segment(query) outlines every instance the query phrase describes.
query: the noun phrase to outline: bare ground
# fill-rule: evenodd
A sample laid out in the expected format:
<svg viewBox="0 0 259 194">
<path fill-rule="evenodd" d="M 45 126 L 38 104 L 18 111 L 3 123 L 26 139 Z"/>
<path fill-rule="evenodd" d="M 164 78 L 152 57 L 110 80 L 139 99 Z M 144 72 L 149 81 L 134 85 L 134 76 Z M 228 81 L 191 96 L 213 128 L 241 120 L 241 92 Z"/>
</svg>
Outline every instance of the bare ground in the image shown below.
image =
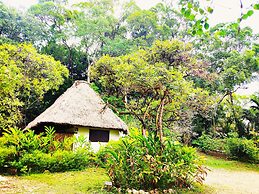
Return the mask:
<svg viewBox="0 0 259 194">
<path fill-rule="evenodd" d="M 34 192 L 38 190 L 37 189 L 44 186 L 45 185 L 41 184 L 36 185 L 32 184 L 32 182 L 19 179 L 19 178 L 12 176 L 14 177 L 8 176 L 1 176 L 0 174 L 0 193 L 3 194 L 16 194 L 18 193 L 23 194 L 36 193 Z"/>
<path fill-rule="evenodd" d="M 212 170 L 208 172 L 208 175 L 205 181 L 205 184 L 215 188 L 215 193 L 220 194 L 259 194 L 259 172 L 247 171 L 235 171 L 232 170 L 230 171 L 223 169 L 210 169 Z"/>
</svg>

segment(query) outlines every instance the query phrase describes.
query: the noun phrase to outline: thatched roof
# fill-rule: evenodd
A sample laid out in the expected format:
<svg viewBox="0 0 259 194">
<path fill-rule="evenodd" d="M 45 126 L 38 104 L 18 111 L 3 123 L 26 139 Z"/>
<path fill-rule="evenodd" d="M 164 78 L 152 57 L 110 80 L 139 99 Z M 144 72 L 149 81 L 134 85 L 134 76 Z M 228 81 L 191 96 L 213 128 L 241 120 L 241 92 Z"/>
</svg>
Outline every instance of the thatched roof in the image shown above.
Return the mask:
<svg viewBox="0 0 259 194">
<path fill-rule="evenodd" d="M 55 101 L 53 105 L 52 105 L 30 123 L 28 125 L 26 128 L 33 128 L 43 123 L 63 124 L 70 125 L 91 127 L 98 128 L 124 130 L 122 131 L 127 132 L 127 127 L 125 123 L 116 115 L 113 112 L 110 108 L 108 108 L 98 94 L 84 81 L 76 81 L 69 89 Z"/>
</svg>

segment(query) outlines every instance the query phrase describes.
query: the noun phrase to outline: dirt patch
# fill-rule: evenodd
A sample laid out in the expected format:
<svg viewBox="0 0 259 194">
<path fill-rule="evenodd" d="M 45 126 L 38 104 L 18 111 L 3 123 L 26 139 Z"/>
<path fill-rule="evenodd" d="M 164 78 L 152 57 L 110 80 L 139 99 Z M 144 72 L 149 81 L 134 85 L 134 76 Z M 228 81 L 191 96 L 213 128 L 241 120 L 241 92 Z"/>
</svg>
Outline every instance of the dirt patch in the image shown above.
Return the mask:
<svg viewBox="0 0 259 194">
<path fill-rule="evenodd" d="M 0 176 L 0 193 L 22 193 L 24 190 L 22 188 L 18 188 L 16 184 L 15 183 L 14 178 L 11 178 Z"/>
<path fill-rule="evenodd" d="M 13 194 L 20 193 L 25 194 L 34 193 L 40 187 L 35 185 L 30 181 L 27 181 L 19 179 L 19 177 L 15 177 L 7 176 L 5 177 L 0 175 L 0 193 Z M 40 183 L 39 185 L 41 186 Z"/>
<path fill-rule="evenodd" d="M 208 172 L 208 175 L 205 181 L 205 185 L 206 184 L 214 188 L 215 188 L 215 192 L 219 194 L 234 194 L 232 193 L 239 194 L 259 194 L 259 173 L 250 171 L 230 171 L 222 169 L 210 169 L 212 170 Z"/>
</svg>

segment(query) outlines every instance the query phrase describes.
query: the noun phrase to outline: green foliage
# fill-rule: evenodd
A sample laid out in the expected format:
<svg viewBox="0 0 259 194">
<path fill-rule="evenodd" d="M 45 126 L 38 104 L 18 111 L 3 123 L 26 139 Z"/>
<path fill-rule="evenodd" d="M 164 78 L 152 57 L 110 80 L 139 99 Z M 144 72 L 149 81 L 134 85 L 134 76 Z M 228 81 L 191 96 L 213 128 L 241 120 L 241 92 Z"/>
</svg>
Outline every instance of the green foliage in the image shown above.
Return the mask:
<svg viewBox="0 0 259 194">
<path fill-rule="evenodd" d="M 259 163 L 259 149 L 252 140 L 248 140 L 244 138 L 228 138 L 227 141 L 227 152 L 232 158 L 243 161 L 255 163 Z"/>
<path fill-rule="evenodd" d="M 94 156 L 89 146 L 85 142 L 80 144 L 82 138 L 78 140 L 73 138 L 66 138 L 62 141 L 55 140 L 55 131 L 51 128 L 46 128 L 44 133 L 36 134 L 30 130 L 24 131 L 14 128 L 6 131 L 0 139 L 0 170 L 3 171 L 7 168 L 15 168 L 18 173 L 43 172 L 47 170 L 51 172 L 58 172 L 72 170 L 79 170 L 85 168 L 90 165 L 94 163 Z M 76 145 L 76 149 L 73 150 L 74 143 Z"/>
<path fill-rule="evenodd" d="M 39 3 L 32 6 L 28 11 L 31 15 L 35 19 L 42 24 L 42 31 L 44 32 L 44 36 L 40 39 L 38 44 L 42 44 L 40 48 L 40 52 L 54 56 L 55 60 L 59 60 L 63 64 L 69 69 L 71 79 L 81 79 L 85 77 L 85 70 L 87 66 L 85 62 L 87 56 L 81 51 L 77 47 L 77 45 L 69 43 L 74 36 L 75 32 L 75 20 L 79 14 L 76 10 L 68 9 L 67 6 L 68 1 L 44 1 Z"/>
<path fill-rule="evenodd" d="M 259 163 L 259 149 L 256 145 L 254 141 L 244 138 L 237 138 L 238 134 L 236 133 L 230 133 L 228 138 L 213 138 L 209 135 L 203 134 L 198 139 L 193 141 L 193 145 L 197 146 L 202 151 L 206 153 L 207 152 L 212 151 L 220 153 L 224 153 L 227 156 L 233 159 L 238 160 L 249 163 Z"/>
<path fill-rule="evenodd" d="M 107 150 L 114 150 L 116 151 L 120 149 L 121 147 L 121 140 L 119 141 L 109 141 L 107 145 L 103 146 L 102 145 L 96 154 L 96 162 L 100 167 L 104 167 L 105 168 L 107 164 L 107 159 L 108 155 L 107 154 Z"/>
<path fill-rule="evenodd" d="M 45 153 L 39 150 L 36 150 L 31 153 L 26 153 L 21 156 L 18 161 L 15 161 L 11 162 L 11 166 L 17 168 L 18 171 L 22 173 L 29 173 L 34 172 L 41 173 L 47 170 L 47 171 L 52 172 L 63 172 L 71 170 L 80 170 L 84 169 L 92 164 L 93 162 L 92 154 L 90 153 L 88 149 L 78 149 L 74 151 L 58 150 L 52 153 Z"/>
<path fill-rule="evenodd" d="M 244 109 L 243 112 L 243 117 L 249 121 L 248 125 L 247 127 L 250 134 L 249 135 L 250 137 L 254 139 L 257 145 L 259 145 L 259 110 L 259 95 L 258 94 L 251 96 L 250 100 L 253 105 L 248 109 Z"/>
<path fill-rule="evenodd" d="M 76 5 L 79 11 L 75 20 L 75 24 L 76 28 L 75 35 L 80 41 L 80 48 L 84 51 L 86 55 L 88 74 L 88 79 L 90 79 L 89 74 L 91 64 L 99 58 L 101 49 L 105 43 L 109 36 L 113 36 L 113 40 L 115 38 L 113 34 L 113 29 L 116 24 L 116 19 L 113 14 L 114 6 L 112 0 L 99 0 L 97 1 L 91 0 L 87 2 L 82 2 Z"/>
<path fill-rule="evenodd" d="M 155 38 L 155 34 L 157 34 L 158 23 L 158 19 L 156 13 L 153 12 L 148 10 L 137 10 L 128 16 L 127 21 L 127 27 L 129 28 L 129 32 L 131 32 L 131 37 L 132 35 L 133 39 L 140 39 L 140 38 L 144 40 L 144 45 L 140 44 L 139 46 L 150 46 L 153 42 Z M 141 42 L 137 40 L 137 42 Z"/>
<path fill-rule="evenodd" d="M 18 124 L 23 125 L 23 122 L 27 122 L 28 113 L 36 108 L 37 103 L 41 102 L 45 93 L 50 90 L 57 90 L 64 81 L 64 77 L 68 77 L 68 71 L 60 62 L 56 61 L 50 56 L 39 54 L 33 46 L 29 44 L 22 44 L 16 45 L 4 44 L 0 46 L 0 96 L 1 100 L 0 105 L 0 129 L 8 128 Z"/>
<path fill-rule="evenodd" d="M 198 156 L 194 148 L 184 146 L 178 142 L 175 142 L 169 139 L 165 140 L 164 144 L 156 137 L 151 134 L 147 137 L 140 135 L 123 138 L 116 146 L 107 147 L 106 154 L 107 154 L 106 163 L 109 173 L 110 178 L 115 186 L 125 190 L 128 188 L 141 189 L 148 190 L 156 188 L 161 189 L 165 189 L 175 187 L 190 187 L 195 181 L 202 182 L 205 171 L 201 168 L 201 160 Z"/>
<path fill-rule="evenodd" d="M 55 141 L 55 132 L 53 128 L 49 128 L 45 127 L 45 133 L 37 134 L 32 130 L 25 130 L 23 131 L 16 128 L 12 128 L 8 129 L 3 133 L 3 137 L 1 138 L 3 142 L 3 146 L 10 147 L 15 147 L 18 153 L 26 152 L 30 153 L 36 150 L 40 150 L 46 153 L 51 152 L 51 150 L 71 150 L 74 141 L 73 137 L 67 138 L 67 137 L 62 141 Z"/>
<path fill-rule="evenodd" d="M 115 57 L 116 57 L 120 56 L 125 55 L 133 51 L 137 50 L 137 46 L 134 41 L 134 40 L 125 39 L 124 37 L 116 37 L 113 39 L 107 39 L 105 43 L 102 48 L 101 53 L 104 55 L 109 55 Z"/>
<path fill-rule="evenodd" d="M 176 4 L 166 0 L 152 8 L 148 10 L 141 10 L 134 1 L 123 3 L 110 0 L 91 0 L 70 6 L 67 0 L 41 0 L 25 13 L 20 13 L 13 9 L 8 8 L 0 1 L 0 135 L 2 130 L 10 128 L 1 144 L 14 147 L 17 152 L 16 158 L 26 153 L 29 157 L 32 152 L 39 150 L 49 155 L 55 150 L 70 150 L 73 139 L 67 138 L 62 142 L 55 141 L 51 130 L 42 135 L 36 135 L 30 130 L 26 134 L 11 128 L 15 126 L 23 127 L 47 107 L 76 79 L 84 79 L 92 73 L 97 91 L 101 93 L 105 102 L 117 113 L 124 113 L 126 120 L 134 121 L 134 126 L 141 124 L 144 134 L 146 129 L 153 131 L 160 131 L 162 141 L 162 133 L 169 134 L 173 131 L 186 131 L 191 138 L 192 132 L 197 132 L 201 135 L 203 131 L 226 134 L 237 131 L 240 137 L 250 138 L 259 146 L 258 123 L 258 109 L 257 104 L 248 110 L 243 110 L 237 96 L 233 95 L 236 87 L 248 81 L 254 71 L 258 71 L 258 47 L 256 43 L 258 36 L 254 35 L 251 28 L 240 28 L 240 22 L 252 16 L 258 8 L 258 3 L 254 3 L 236 22 L 228 24 L 219 24 L 213 28 L 208 21 L 208 15 L 214 11 L 212 5 L 203 7 L 198 0 L 181 0 Z M 221 145 L 221 140 L 216 140 L 208 136 L 202 135 L 195 143 L 204 150 L 218 150 Z M 37 48 L 39 52 L 48 54 L 52 57 L 38 53 L 34 47 L 28 44 L 17 44 L 22 42 L 30 42 Z M 79 138 L 76 145 L 85 145 L 85 139 Z M 3 156 L 9 157 L 8 150 L 3 150 Z M 121 9 L 121 13 L 117 12 L 116 8 Z M 258 98 L 254 98 L 254 102 L 258 102 Z M 191 41 L 193 45 L 185 42 Z M 62 62 L 68 69 L 61 65 Z M 248 120 L 248 125 L 243 124 Z M 70 74 L 68 79 L 68 70 Z"/>
<path fill-rule="evenodd" d="M 204 34 L 209 28 L 208 19 L 208 15 L 213 13 L 214 10 L 209 6 L 207 6 L 203 7 L 200 3 L 200 1 L 192 1 L 181 0 L 179 3 L 181 8 L 181 12 L 180 12 L 184 18 L 188 21 L 189 27 L 188 31 L 192 33 L 192 35 L 197 35 L 199 36 Z"/>
<path fill-rule="evenodd" d="M 248 171 L 259 172 L 258 164 L 250 163 L 246 163 L 234 160 L 229 160 L 231 159 L 226 160 L 225 158 L 221 158 L 213 156 L 205 155 L 200 153 L 201 155 L 205 157 L 205 165 L 209 167 L 219 169 L 223 169 L 235 171 Z"/>
<path fill-rule="evenodd" d="M 254 14 L 254 11 L 253 10 L 249 10 L 249 11 L 246 12 L 248 13 L 243 14 L 241 18 L 241 19 L 245 20 L 246 19 Z"/>
<path fill-rule="evenodd" d="M 22 13 L 12 8 L 9 8 L 6 6 L 1 2 L 0 3 L 0 40 L 1 38 L 0 43 L 2 43 L 2 39 L 4 43 L 8 43 L 19 42 L 17 43 L 26 42 L 35 42 L 42 38 L 43 38 L 43 34 L 42 29 L 43 24 L 34 18 L 29 15 L 25 13 Z"/>
<path fill-rule="evenodd" d="M 220 152 L 224 152 L 225 150 L 225 143 L 226 141 L 224 139 L 214 138 L 209 135 L 206 135 L 204 132 L 198 139 L 194 140 L 193 140 L 192 144 L 196 146 L 204 152 L 213 151 Z"/>
<path fill-rule="evenodd" d="M 8 147 L 10 148 L 2 147 L 1 145 L 0 150 L 0 166 L 2 167 L 7 164 L 8 161 L 12 161 L 15 157 L 15 155 L 17 152 L 14 147 Z"/>
<path fill-rule="evenodd" d="M 222 76 L 224 85 L 225 85 L 225 90 L 233 90 L 234 86 L 239 85 L 245 82 L 245 80 L 246 80 L 251 77 L 252 73 L 253 72 L 259 69 L 259 65 L 256 58 L 257 57 L 255 52 L 250 50 L 251 51 L 247 51 L 242 54 L 239 53 L 235 51 L 233 51 L 229 57 L 225 60 L 223 70 Z"/>
<path fill-rule="evenodd" d="M 209 97 L 207 92 L 199 88 L 195 88 L 191 79 L 194 77 L 201 77 L 206 75 L 205 70 L 199 73 L 198 69 L 202 68 L 196 59 L 190 52 L 192 48 L 190 44 L 186 44 L 178 40 L 170 41 L 156 41 L 151 48 L 141 49 L 125 56 L 117 57 L 104 56 L 92 67 L 92 76 L 93 76 L 103 92 L 103 96 L 112 94 L 117 97 L 121 98 L 127 111 L 133 116 L 140 121 L 144 129 L 156 130 L 161 129 L 162 125 L 171 128 L 173 124 L 184 124 L 190 121 L 191 117 L 185 118 L 184 114 L 187 110 L 195 114 L 198 112 L 208 112 L 210 108 L 210 104 L 213 103 L 213 98 Z M 166 123 L 163 125 L 162 120 Z M 190 113 L 188 116 L 194 115 Z"/>
<path fill-rule="evenodd" d="M 215 116 L 213 120 L 214 123 L 211 126 L 210 130 L 218 133 L 222 133 L 226 135 L 233 132 L 238 133 L 238 137 L 245 137 L 249 139 L 253 138 L 256 143 L 258 136 L 258 112 L 256 103 L 256 96 L 252 96 L 251 102 L 255 105 L 248 108 L 243 107 L 244 102 L 249 102 L 249 99 L 247 97 L 243 97 L 233 94 L 231 96 L 225 96 L 220 105 L 217 106 L 217 110 L 215 112 Z"/>
</svg>

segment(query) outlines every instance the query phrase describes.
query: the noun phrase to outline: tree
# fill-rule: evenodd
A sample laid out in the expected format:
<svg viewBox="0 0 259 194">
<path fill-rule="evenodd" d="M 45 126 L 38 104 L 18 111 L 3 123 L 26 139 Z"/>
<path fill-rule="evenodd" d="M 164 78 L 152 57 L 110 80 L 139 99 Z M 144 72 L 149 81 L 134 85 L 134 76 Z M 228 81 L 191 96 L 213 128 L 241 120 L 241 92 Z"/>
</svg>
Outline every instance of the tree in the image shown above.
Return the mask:
<svg viewBox="0 0 259 194">
<path fill-rule="evenodd" d="M 259 100 L 258 93 L 257 95 L 253 95 L 250 100 L 251 100 L 252 104 L 252 106 L 248 109 L 244 109 L 244 115 L 243 113 L 244 118 L 248 120 L 249 121 L 248 126 L 248 132 L 250 133 L 252 132 L 259 133 Z"/>
<path fill-rule="evenodd" d="M 163 140 L 164 128 L 172 129 L 173 125 L 180 121 L 181 113 L 185 112 L 204 112 L 209 111 L 211 102 L 208 97 L 208 93 L 199 88 L 195 88 L 191 80 L 188 80 L 189 76 L 201 76 L 195 73 L 195 65 L 199 65 L 194 57 L 190 55 L 191 46 L 177 40 L 171 41 L 155 42 L 151 48 L 143 49 L 128 55 L 117 57 L 103 56 L 93 67 L 93 75 L 97 84 L 101 86 L 103 90 L 118 97 L 123 97 L 126 110 L 132 115 L 139 120 L 142 126 L 142 132 L 144 136 L 147 130 L 155 130 L 161 141 Z M 203 109 L 198 108 L 201 101 L 201 95 L 203 99 Z M 192 118 L 192 114 L 187 113 L 185 121 Z"/>
<path fill-rule="evenodd" d="M 113 2 L 110 0 L 100 0 L 96 1 L 88 0 L 90 1 L 79 3 L 77 6 L 79 13 L 77 19 L 75 20 L 77 29 L 76 32 L 76 36 L 80 41 L 80 50 L 86 54 L 87 64 L 87 77 L 89 83 L 90 81 L 90 69 L 91 65 L 95 62 L 100 55 L 100 51 L 109 35 L 112 32 L 114 24 L 116 20 L 113 14 Z"/>
<path fill-rule="evenodd" d="M 132 38 L 139 42 L 138 44 L 140 44 L 139 46 L 151 46 L 153 42 L 156 37 L 156 33 L 158 26 L 157 22 L 158 20 L 156 13 L 153 12 L 148 10 L 139 10 L 130 14 L 127 18 L 127 24 L 128 32 L 130 32 Z M 143 42 L 144 40 L 144 45 L 141 45 L 142 40 Z"/>
<path fill-rule="evenodd" d="M 28 15 L 21 13 L 18 12 L 14 9 L 9 8 L 5 6 L 1 1 L 0 4 L 0 16 L 1 14 L 0 21 L 0 39 L 2 39 L 2 42 L 37 42 L 42 36 L 41 28 L 42 24 L 33 18 Z"/>
<path fill-rule="evenodd" d="M 22 44 L 16 45 L 4 44 L 0 46 L 0 54 L 1 58 L 0 63 L 0 91 L 1 101 L 0 108 L 1 112 L 0 121 L 0 129 L 11 127 L 16 125 L 24 127 L 28 121 L 28 117 L 33 117 L 33 115 L 28 115 L 29 112 L 38 108 L 37 103 L 42 101 L 45 93 L 50 90 L 57 90 L 64 81 L 64 78 L 68 76 L 68 71 L 60 62 L 56 61 L 50 56 L 39 54 L 33 46 L 28 44 Z"/>
<path fill-rule="evenodd" d="M 85 73 L 86 63 L 85 65 L 86 57 L 83 52 L 80 52 L 77 47 L 78 47 L 75 35 L 76 28 L 75 23 L 75 19 L 77 16 L 77 11 L 67 7 L 67 1 L 41 1 L 37 4 L 33 6 L 29 9 L 29 13 L 39 21 L 42 25 L 42 30 L 45 36 L 38 41 L 33 44 L 38 45 L 40 52 L 51 55 L 57 60 L 61 60 L 62 64 L 66 65 L 70 72 L 70 79 L 81 79 L 86 77 Z"/>
<path fill-rule="evenodd" d="M 105 55 L 107 54 L 115 57 L 128 54 L 131 52 L 135 51 L 138 49 L 137 42 L 128 35 L 132 33 L 131 29 L 128 26 L 127 20 L 130 15 L 135 12 L 141 10 L 136 4 L 134 1 L 130 1 L 120 4 L 116 4 L 116 10 L 115 8 L 116 14 L 116 19 L 114 24 L 112 27 L 112 31 L 109 33 L 107 33 L 107 37 L 101 49 L 101 55 Z"/>
</svg>

